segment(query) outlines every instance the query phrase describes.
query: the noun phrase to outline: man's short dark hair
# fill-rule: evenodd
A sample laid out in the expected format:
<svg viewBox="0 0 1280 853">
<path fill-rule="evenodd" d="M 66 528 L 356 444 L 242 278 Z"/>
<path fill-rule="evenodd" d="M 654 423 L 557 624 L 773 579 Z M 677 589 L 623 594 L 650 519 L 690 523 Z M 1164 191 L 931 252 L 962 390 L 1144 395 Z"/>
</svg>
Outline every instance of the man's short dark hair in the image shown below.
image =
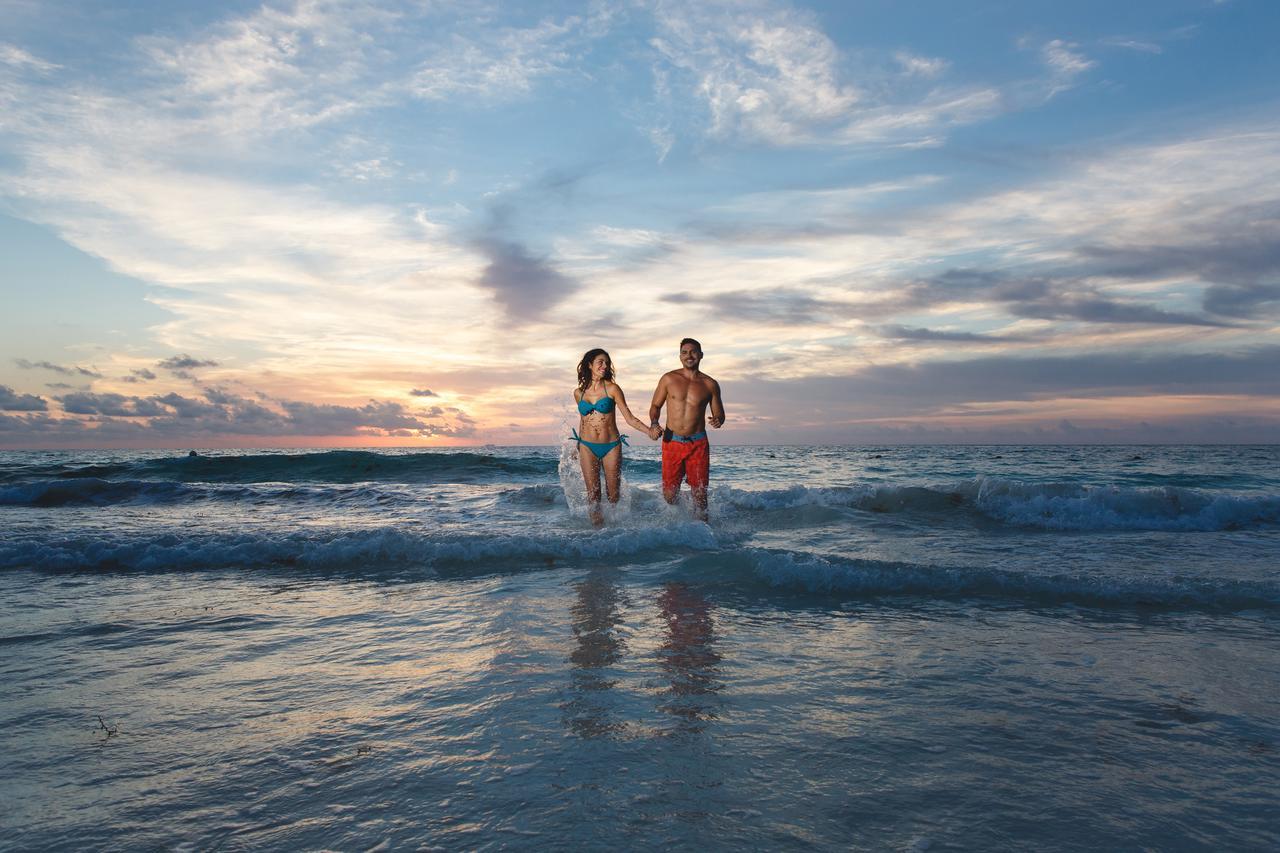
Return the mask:
<svg viewBox="0 0 1280 853">
<path fill-rule="evenodd" d="M 680 347 L 682 348 L 687 344 L 692 344 L 700 355 L 703 353 L 700 343 L 695 339 L 687 337 L 680 342 Z"/>
</svg>

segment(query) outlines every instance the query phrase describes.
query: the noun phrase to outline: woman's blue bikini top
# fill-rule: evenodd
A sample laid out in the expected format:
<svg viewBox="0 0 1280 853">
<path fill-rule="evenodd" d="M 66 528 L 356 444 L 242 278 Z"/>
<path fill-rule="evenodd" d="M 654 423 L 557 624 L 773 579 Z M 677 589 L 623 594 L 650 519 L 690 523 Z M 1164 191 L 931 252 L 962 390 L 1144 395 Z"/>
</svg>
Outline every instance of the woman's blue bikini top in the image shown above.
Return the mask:
<svg viewBox="0 0 1280 853">
<path fill-rule="evenodd" d="M 595 412 L 599 412 L 606 415 L 614 409 L 614 399 L 607 395 L 600 398 L 593 403 L 583 399 L 578 402 L 578 409 L 581 415 L 585 416 Z"/>
</svg>

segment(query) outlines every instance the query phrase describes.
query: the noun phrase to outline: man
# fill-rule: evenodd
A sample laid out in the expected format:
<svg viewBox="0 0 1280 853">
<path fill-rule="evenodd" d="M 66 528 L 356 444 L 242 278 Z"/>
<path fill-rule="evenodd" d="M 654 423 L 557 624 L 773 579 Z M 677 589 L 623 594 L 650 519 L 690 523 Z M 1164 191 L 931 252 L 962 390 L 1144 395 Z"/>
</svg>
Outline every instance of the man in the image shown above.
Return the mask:
<svg viewBox="0 0 1280 853">
<path fill-rule="evenodd" d="M 705 425 L 720 429 L 725 419 L 719 383 L 699 370 L 703 354 L 699 342 L 691 338 L 681 340 L 679 357 L 683 368 L 667 372 L 659 381 L 649 410 L 651 426 L 658 426 L 661 408 L 666 405 L 666 428 L 663 432 L 662 461 L 663 493 L 667 502 L 672 505 L 677 501 L 682 480 L 687 479 L 692 492 L 695 518 L 707 521 L 707 492 L 709 469 L 709 446 Z M 705 416 L 710 404 L 710 418 Z"/>
</svg>

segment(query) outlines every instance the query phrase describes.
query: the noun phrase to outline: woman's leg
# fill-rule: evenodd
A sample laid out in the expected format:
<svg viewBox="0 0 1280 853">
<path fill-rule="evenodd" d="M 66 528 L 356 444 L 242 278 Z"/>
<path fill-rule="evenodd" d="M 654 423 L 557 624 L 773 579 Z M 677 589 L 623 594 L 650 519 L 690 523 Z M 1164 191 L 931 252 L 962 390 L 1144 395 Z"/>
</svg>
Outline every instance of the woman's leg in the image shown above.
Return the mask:
<svg viewBox="0 0 1280 853">
<path fill-rule="evenodd" d="M 579 445 L 578 452 L 581 468 L 585 483 L 589 517 L 594 526 L 602 526 L 604 521 L 600 503 L 600 462 L 592 451 L 583 445 Z"/>
<path fill-rule="evenodd" d="M 611 450 L 602 460 L 607 497 L 611 504 L 617 504 L 620 497 L 620 484 L 622 457 L 622 448 L 619 444 Z"/>
</svg>

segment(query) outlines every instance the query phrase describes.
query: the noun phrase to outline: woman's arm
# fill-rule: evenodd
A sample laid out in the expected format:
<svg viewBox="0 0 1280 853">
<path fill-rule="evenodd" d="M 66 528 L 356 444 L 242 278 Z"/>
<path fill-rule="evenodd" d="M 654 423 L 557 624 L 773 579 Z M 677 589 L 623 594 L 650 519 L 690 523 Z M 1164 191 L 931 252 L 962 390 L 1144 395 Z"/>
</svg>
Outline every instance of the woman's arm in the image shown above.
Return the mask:
<svg viewBox="0 0 1280 853">
<path fill-rule="evenodd" d="M 610 389 L 617 409 L 623 416 L 626 422 L 633 428 L 644 433 L 652 438 L 654 429 L 637 419 L 627 405 L 622 389 L 617 384 L 613 384 Z"/>
</svg>

